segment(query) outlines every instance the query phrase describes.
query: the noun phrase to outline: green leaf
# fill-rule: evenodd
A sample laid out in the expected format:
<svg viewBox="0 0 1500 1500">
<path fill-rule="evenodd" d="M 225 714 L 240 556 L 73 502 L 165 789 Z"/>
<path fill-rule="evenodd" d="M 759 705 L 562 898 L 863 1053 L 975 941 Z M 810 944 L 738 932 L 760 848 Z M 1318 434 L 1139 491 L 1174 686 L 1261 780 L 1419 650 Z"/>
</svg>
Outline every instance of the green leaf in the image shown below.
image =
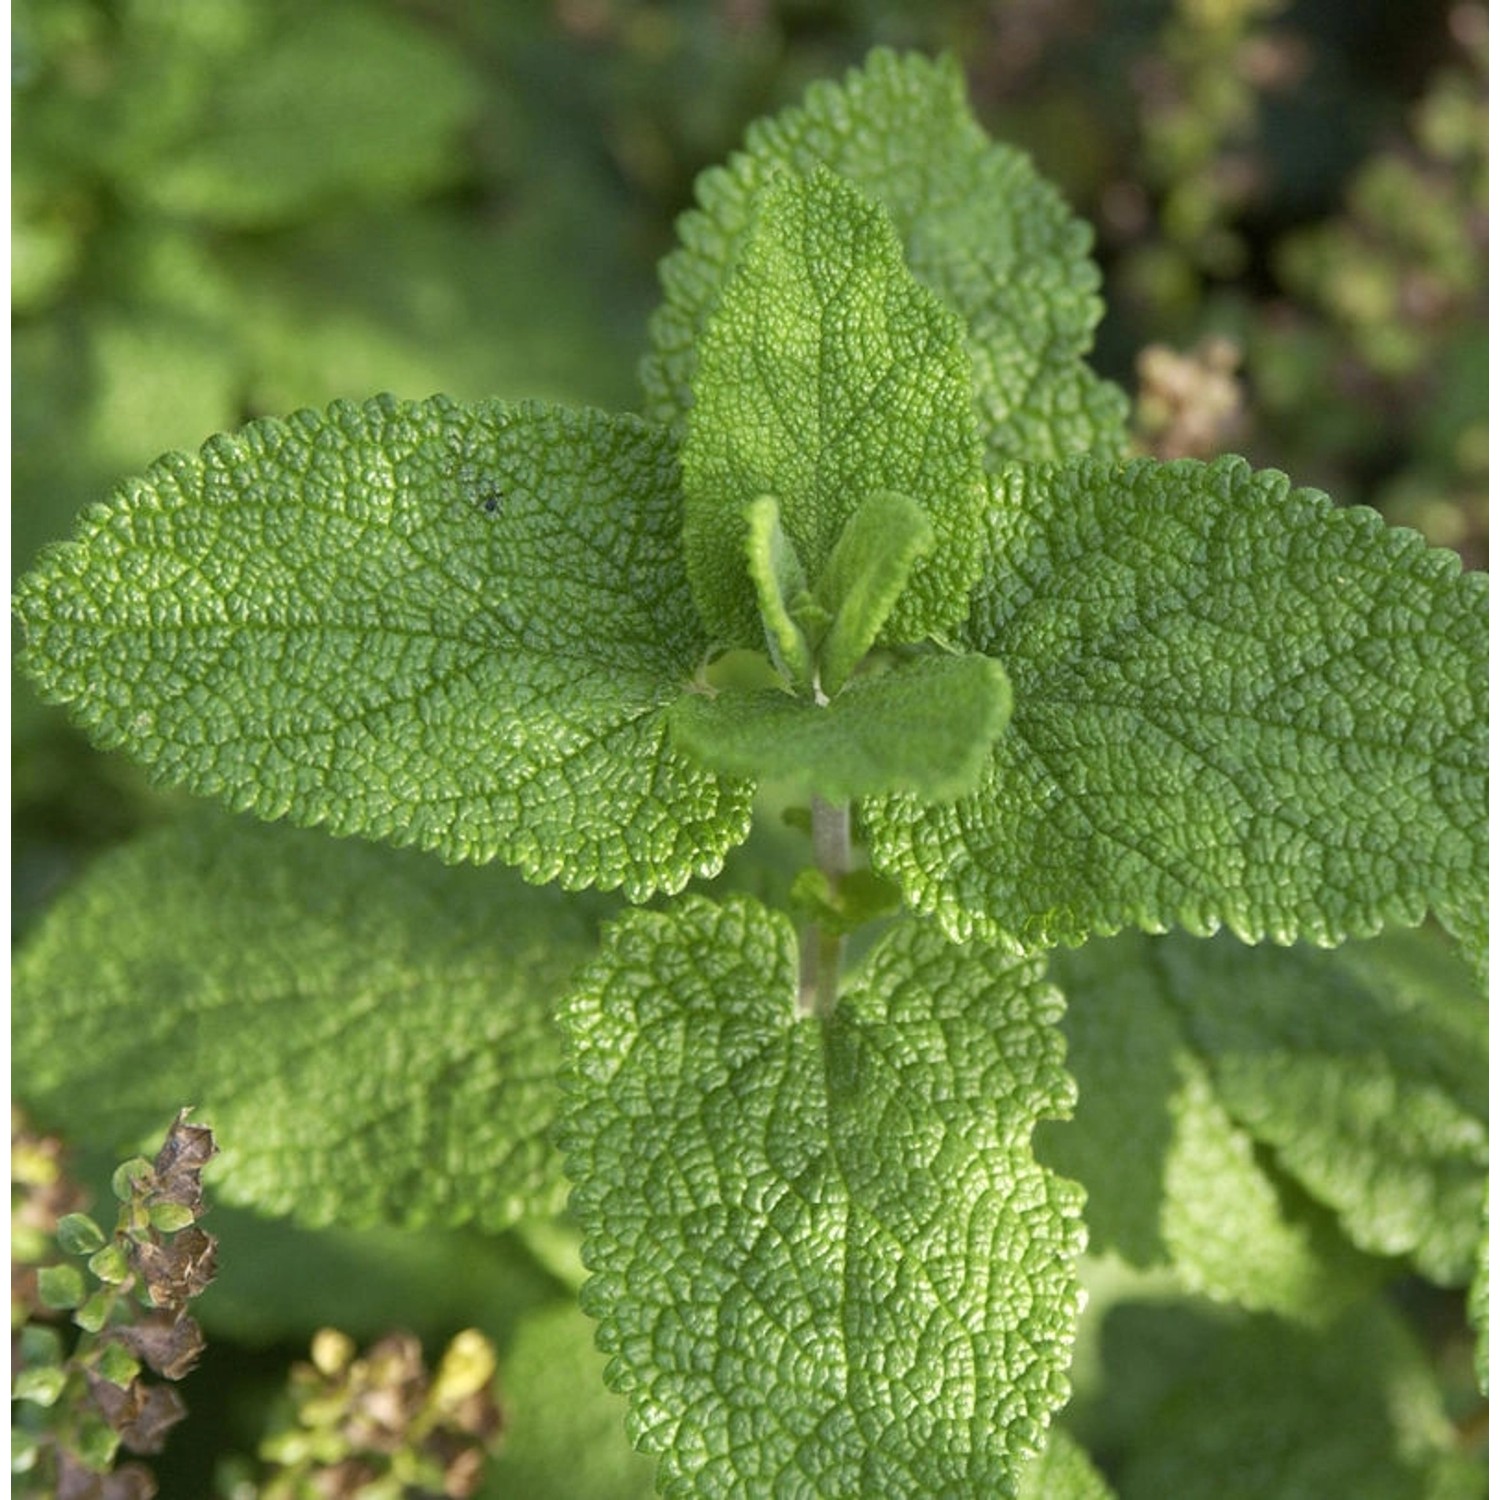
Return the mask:
<svg viewBox="0 0 1500 1500">
<path fill-rule="evenodd" d="M 915 562 L 932 550 L 936 536 L 925 511 L 908 497 L 889 491 L 876 491 L 850 515 L 819 580 L 815 595 L 832 619 L 819 650 L 821 691 L 831 697 L 839 692 L 874 645 L 904 588 Z"/>
<path fill-rule="evenodd" d="M 458 134 L 474 116 L 480 99 L 476 77 L 459 53 L 436 40 L 431 29 L 393 13 L 342 0 L 306 7 L 293 0 L 230 0 L 187 24 L 167 7 L 135 7 L 123 15 L 108 90 L 94 117 L 102 118 L 105 161 L 128 198 L 168 217 L 195 217 L 230 226 L 260 228 L 308 215 L 331 200 L 398 200 L 452 180 L 463 159 Z"/>
<path fill-rule="evenodd" d="M 260 423 L 207 444 L 198 458 L 170 454 L 84 517 L 77 540 L 53 549 L 22 584 L 17 605 L 27 635 L 23 663 L 51 699 L 67 702 L 100 745 L 127 750 L 161 778 L 267 817 L 436 850 L 447 860 L 506 860 L 532 879 L 615 888 L 639 898 L 713 868 L 749 828 L 749 789 L 722 785 L 666 745 L 664 713 L 706 648 L 690 599 L 676 535 L 681 500 L 668 438 L 634 419 L 530 406 L 382 399 Z"/>
<path fill-rule="evenodd" d="M 917 910 L 936 914 L 955 937 L 980 930 L 1028 947 L 1072 942 L 1132 925 L 1210 933 L 1222 924 L 1249 941 L 1307 938 L 1325 944 L 1421 920 L 1426 911 L 1482 911 L 1486 884 L 1486 578 L 1363 509 L 1335 510 L 1325 497 L 1231 459 L 1196 463 L 1013 467 L 996 481 L 990 514 L 993 553 L 962 645 L 1003 658 L 1015 688 L 1016 714 L 977 791 L 948 807 L 926 809 L 906 795 L 864 809 L 874 866 L 900 881 Z"/>
<path fill-rule="evenodd" d="M 1028 1142 L 1038 1117 L 1065 1113 L 1074 1099 L 1055 1029 L 1058 1003 L 1038 963 L 953 946 L 910 924 L 893 929 L 869 955 L 826 1022 L 796 1016 L 797 952 L 790 923 L 750 901 L 686 898 L 666 913 L 631 912 L 617 923 L 561 1013 L 572 1047 L 572 1084 L 562 1137 L 592 1278 L 583 1291 L 616 1389 L 630 1397 L 632 1440 L 661 1459 L 660 1492 L 914 1496 L 1012 1493 L 1021 1463 L 1041 1447 L 1048 1414 L 1062 1402 L 1076 1303 L 1079 1191 L 1036 1167 Z"/>
<path fill-rule="evenodd" d="M 11 1388 L 11 1400 L 25 1401 L 44 1408 L 54 1406 L 66 1387 L 69 1377 L 67 1369 L 55 1365 L 47 1367 L 21 1370 L 13 1376 Z"/>
<path fill-rule="evenodd" d="M 746 546 L 750 575 L 769 651 L 776 668 L 801 690 L 810 691 L 814 673 L 812 649 L 803 626 L 812 597 L 796 551 L 781 528 L 778 501 L 772 496 L 762 496 L 746 507 Z"/>
<path fill-rule="evenodd" d="M 86 1332 L 97 1333 L 107 1324 L 118 1300 L 118 1294 L 112 1285 L 107 1285 L 87 1298 L 74 1314 L 72 1320 L 75 1325 Z M 100 1278 L 117 1284 L 124 1281 L 126 1274 Z M 101 1275 L 91 1263 L 90 1269 Z M 96 1254 L 95 1261 L 100 1258 Z"/>
<path fill-rule="evenodd" d="M 777 690 L 721 690 L 717 695 L 685 694 L 670 712 L 673 742 L 685 753 L 724 775 L 780 778 L 835 802 L 901 787 L 911 788 L 925 800 L 953 797 L 974 785 L 985 766 L 990 746 L 1006 725 L 1010 709 L 1009 683 L 1000 664 L 987 656 L 918 656 L 854 679 L 834 700 L 822 706 Z"/>
<path fill-rule="evenodd" d="M 59 1248 L 65 1253 L 75 1255 L 88 1255 L 104 1247 L 107 1242 L 104 1233 L 97 1223 L 86 1214 L 79 1212 L 64 1214 L 57 1222 L 56 1235 Z"/>
<path fill-rule="evenodd" d="M 88 1262 L 89 1272 L 107 1286 L 120 1286 L 132 1275 L 129 1252 L 119 1239 L 112 1239 L 91 1256 Z"/>
<path fill-rule="evenodd" d="M 1460 961 L 1417 933 L 1393 933 L 1374 943 L 1351 944 L 1331 955 L 1314 950 L 1249 948 L 1228 939 L 1163 941 L 1157 948 L 1172 995 L 1192 1041 L 1213 1071 L 1215 1091 L 1235 1117 L 1313 1197 L 1333 1207 L 1353 1243 L 1376 1255 L 1410 1255 L 1424 1275 L 1446 1285 L 1469 1282 L 1482 1226 L 1488 1163 L 1487 1008 Z"/>
<path fill-rule="evenodd" d="M 711 634 L 726 644 L 759 645 L 762 632 L 745 566 L 742 515 L 763 494 L 777 497 L 782 524 L 809 579 L 820 577 L 851 514 L 876 490 L 899 490 L 926 512 L 938 541 L 929 563 L 918 563 L 887 624 L 887 641 L 917 641 L 960 622 L 978 569 L 983 483 L 961 324 L 939 299 L 910 276 L 887 213 L 847 183 L 819 168 L 810 178 L 779 177 L 768 183 L 757 205 L 754 227 L 699 345 L 691 414 L 683 447 L 684 546 L 694 597 Z"/>
<path fill-rule="evenodd" d="M 487 1467 L 488 1482 L 483 1495 L 521 1497 L 525 1500 L 649 1500 L 654 1493 L 653 1465 L 630 1447 L 624 1433 L 625 1403 L 602 1383 L 604 1359 L 594 1346 L 592 1325 L 573 1302 L 553 1303 L 523 1318 L 504 1360 L 502 1375 L 507 1432 L 498 1454 Z"/>
<path fill-rule="evenodd" d="M 679 247 L 660 267 L 666 300 L 651 321 L 652 352 L 641 368 L 648 414 L 661 421 L 680 422 L 690 409 L 699 340 L 746 241 L 758 195 L 777 172 L 807 173 L 821 163 L 881 202 L 891 215 L 913 274 L 946 301 L 964 320 L 981 435 L 990 457 L 1058 458 L 1084 451 L 1115 457 L 1124 448 L 1126 404 L 1119 390 L 1095 377 L 1082 361 L 1101 311 L 1098 272 L 1088 257 L 1089 232 L 1020 151 L 989 141 L 968 110 L 959 65 L 880 50 L 838 84 L 819 82 L 800 105 L 750 126 L 744 151 L 697 179 L 697 207 L 678 220 Z"/>
<path fill-rule="evenodd" d="M 186 1204 L 169 1203 L 153 1204 L 149 1210 L 149 1222 L 154 1229 L 160 1232 L 169 1234 L 177 1231 L 194 1222 L 197 1216 L 195 1210 Z"/>
<path fill-rule="evenodd" d="M 84 1300 L 86 1293 L 82 1272 L 70 1263 L 39 1267 L 36 1274 L 38 1296 L 43 1306 L 51 1309 L 64 1310 L 78 1307 Z"/>
<path fill-rule="evenodd" d="M 1417 1500 L 1430 1495 L 1481 1497 L 1484 1493 L 1482 1468 L 1459 1454 L 1432 1370 L 1410 1334 L 1383 1304 L 1373 1303 L 1349 1313 L 1330 1329 L 1308 1332 L 1264 1316 L 1232 1327 L 1195 1361 L 1189 1373 L 1134 1434 L 1133 1450 L 1119 1468 L 1121 1500 L 1325 1500 L 1332 1496 L 1358 1496 L 1360 1500 Z"/>
<path fill-rule="evenodd" d="M 556 1211 L 563 1196 L 559 1159 L 546 1136 L 555 1105 L 558 1046 L 550 1019 L 551 1003 L 593 941 L 587 902 L 526 886 L 506 872 L 455 869 L 412 855 L 214 816 L 169 827 L 100 860 L 55 906 L 16 960 L 13 1051 L 18 1093 L 40 1118 L 57 1121 L 75 1138 L 113 1145 L 149 1137 L 187 1099 L 213 1123 L 222 1151 L 213 1168 L 215 1197 L 315 1223 L 477 1223 L 495 1230 L 527 1213 Z"/>
<path fill-rule="evenodd" d="M 1114 1500 L 1114 1492 L 1095 1468 L 1087 1453 L 1066 1430 L 1055 1427 L 1049 1432 L 1046 1448 L 1023 1472 L 1018 1492 L 1019 1500 Z"/>
<path fill-rule="evenodd" d="M 127 1387 L 141 1372 L 141 1364 L 122 1343 L 110 1341 L 103 1344 L 100 1350 L 97 1366 L 98 1372 L 105 1380 L 120 1388 Z"/>
<path fill-rule="evenodd" d="M 1039 1128 L 1036 1153 L 1045 1164 L 1080 1181 L 1088 1192 L 1086 1215 L 1093 1251 L 1113 1252 L 1137 1268 L 1171 1265 L 1183 1287 L 1217 1300 L 1305 1319 L 1327 1319 L 1370 1283 L 1370 1271 L 1345 1247 L 1326 1215 L 1288 1201 L 1282 1184 L 1261 1158 L 1255 1137 L 1236 1120 L 1216 1090 L 1214 1076 L 1177 1011 L 1159 944 L 1134 933 L 1052 954 L 1052 974 L 1068 1000 L 1064 1024 L 1070 1069 L 1079 1084 L 1079 1105 L 1072 1120 Z"/>
</svg>

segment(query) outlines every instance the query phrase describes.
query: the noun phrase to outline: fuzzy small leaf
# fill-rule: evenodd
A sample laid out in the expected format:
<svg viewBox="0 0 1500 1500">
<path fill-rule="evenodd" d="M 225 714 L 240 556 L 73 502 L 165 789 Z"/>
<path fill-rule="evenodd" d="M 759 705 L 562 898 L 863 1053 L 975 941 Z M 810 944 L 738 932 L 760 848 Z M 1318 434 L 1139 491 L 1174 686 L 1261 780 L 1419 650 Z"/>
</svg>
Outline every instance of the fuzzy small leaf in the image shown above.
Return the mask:
<svg viewBox="0 0 1500 1500">
<path fill-rule="evenodd" d="M 839 692 L 876 642 L 916 563 L 934 547 L 934 531 L 925 511 L 908 497 L 889 491 L 877 491 L 851 514 L 817 583 L 816 597 L 832 619 L 819 650 L 821 688 L 829 697 Z"/>
<path fill-rule="evenodd" d="M 56 1232 L 58 1246 L 64 1253 L 72 1255 L 90 1255 L 104 1247 L 107 1242 L 104 1232 L 92 1218 L 80 1211 L 63 1215 L 58 1221 Z"/>
<path fill-rule="evenodd" d="M 918 910 L 935 913 L 955 936 L 981 930 L 1029 947 L 1079 941 L 1129 925 L 1210 933 L 1222 924 L 1249 941 L 1309 939 L 1325 944 L 1419 921 L 1430 907 L 1444 917 L 1483 911 L 1486 886 L 1486 578 L 1365 509 L 1335 510 L 1324 496 L 1229 461 L 1013 467 L 997 480 L 990 514 L 993 550 L 962 645 L 1001 657 L 1015 685 L 1016 714 L 977 790 L 949 807 L 925 809 L 906 796 L 864 809 L 874 865 L 900 882 Z"/>
<path fill-rule="evenodd" d="M 69 704 L 100 745 L 126 750 L 161 778 L 261 815 L 436 851 L 450 861 L 504 859 L 535 880 L 619 888 L 638 898 L 712 867 L 748 832 L 748 789 L 724 786 L 666 746 L 664 712 L 706 647 L 689 595 L 678 538 L 680 499 L 671 441 L 635 419 L 530 406 L 385 399 L 258 423 L 206 444 L 200 456 L 168 455 L 83 518 L 77 540 L 52 549 L 18 593 L 27 668 L 48 698 Z"/>
<path fill-rule="evenodd" d="M 14 976 L 14 1059 L 18 1093 L 36 1113 L 82 1138 L 106 1143 L 139 1141 L 188 1097 L 213 1121 L 222 1150 L 214 1168 L 220 1198 L 316 1223 L 478 1223 L 497 1230 L 525 1213 L 555 1211 L 563 1200 L 559 1160 L 545 1136 L 554 1110 L 558 1053 L 549 1007 L 593 942 L 587 902 L 527 886 L 507 872 L 448 868 L 418 855 L 205 815 L 154 834 L 99 861 L 47 916 L 18 958 Z"/>
<path fill-rule="evenodd" d="M 928 800 L 954 797 L 973 786 L 985 766 L 992 742 L 1004 729 L 1011 707 L 1008 681 L 1000 664 L 987 656 L 919 656 L 857 678 L 824 707 L 777 690 L 724 690 L 713 696 L 686 694 L 670 712 L 673 741 L 688 755 L 727 776 L 779 778 L 835 802 L 906 787 Z"/>
<path fill-rule="evenodd" d="M 1487 1013 L 1482 994 L 1473 989 L 1463 965 L 1415 933 L 1393 933 L 1376 942 L 1348 945 L 1332 954 L 1306 949 L 1248 948 L 1230 939 L 1162 941 L 1156 951 L 1184 1026 L 1213 1072 L 1215 1091 L 1242 1127 L 1275 1153 L 1277 1163 L 1317 1199 L 1333 1207 L 1353 1242 L 1374 1255 L 1409 1255 L 1428 1278 L 1459 1286 L 1469 1281 L 1481 1228 L 1488 1167 Z"/>
<path fill-rule="evenodd" d="M 926 512 L 938 542 L 926 564 L 918 562 L 886 625 L 886 641 L 916 641 L 960 623 L 977 570 L 983 483 L 961 323 L 906 270 L 899 242 L 884 209 L 821 168 L 808 178 L 780 177 L 766 186 L 743 255 L 702 335 L 694 381 L 694 404 L 683 447 L 684 547 L 695 600 L 712 636 L 726 644 L 758 646 L 762 631 L 744 561 L 744 513 L 757 496 L 776 495 L 781 523 L 809 579 L 819 579 L 851 514 L 876 490 L 899 490 Z"/>
<path fill-rule="evenodd" d="M 42 1305 L 50 1309 L 63 1310 L 75 1308 L 82 1304 L 86 1295 L 85 1283 L 81 1271 L 75 1266 L 67 1263 L 40 1267 L 36 1272 L 37 1292 Z"/>
<path fill-rule="evenodd" d="M 54 1406 L 68 1384 L 69 1373 L 64 1367 L 54 1366 L 19 1370 L 12 1378 L 11 1399 L 17 1401 L 25 1401 L 44 1408 Z"/>
<path fill-rule="evenodd" d="M 881 202 L 891 215 L 913 274 L 958 313 L 966 326 L 975 402 L 986 452 L 993 458 L 1060 458 L 1079 451 L 1114 457 L 1124 448 L 1126 407 L 1122 393 L 1090 372 L 1083 359 L 1102 309 L 1098 272 L 1088 257 L 1089 231 L 1019 150 L 990 141 L 969 112 L 957 63 L 878 50 L 839 83 L 817 82 L 801 104 L 751 126 L 742 152 L 697 179 L 697 206 L 678 221 L 679 247 L 661 266 L 665 300 L 651 322 L 652 352 L 641 368 L 649 415 L 663 422 L 679 422 L 689 413 L 700 337 L 747 239 L 758 195 L 776 173 L 806 174 L 821 163 Z"/>
<path fill-rule="evenodd" d="M 894 928 L 863 963 L 827 1023 L 796 1016 L 797 951 L 790 923 L 743 897 L 717 905 L 691 897 L 664 913 L 631 912 L 617 924 L 562 1011 L 573 1068 L 563 1142 L 590 1269 L 584 1307 L 598 1318 L 612 1385 L 630 1398 L 633 1441 L 660 1459 L 663 1495 L 724 1493 L 912 1496 L 1013 1493 L 1019 1467 L 1042 1446 L 1047 1415 L 1062 1402 L 1075 1309 L 1078 1190 L 1037 1168 L 1028 1145 L 1038 1117 L 1064 1113 L 1073 1101 L 1054 1025 L 1059 1006 L 1037 963 L 952 946 L 913 925 Z"/>
<path fill-rule="evenodd" d="M 812 596 L 795 549 L 780 526 L 779 505 L 773 496 L 761 496 L 746 508 L 746 548 L 750 575 L 770 654 L 777 669 L 801 690 L 810 691 L 814 675 L 813 653 L 803 621 Z"/>
</svg>

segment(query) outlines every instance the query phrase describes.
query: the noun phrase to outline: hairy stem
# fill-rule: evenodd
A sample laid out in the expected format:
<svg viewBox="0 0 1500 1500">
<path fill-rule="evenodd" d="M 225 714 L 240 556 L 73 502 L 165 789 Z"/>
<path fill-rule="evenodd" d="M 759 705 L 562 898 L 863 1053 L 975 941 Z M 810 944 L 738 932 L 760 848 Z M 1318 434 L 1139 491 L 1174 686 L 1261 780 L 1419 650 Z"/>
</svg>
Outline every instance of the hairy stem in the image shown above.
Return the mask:
<svg viewBox="0 0 1500 1500">
<path fill-rule="evenodd" d="M 828 1017 L 836 1004 L 844 938 L 812 922 L 805 927 L 801 936 L 799 1004 L 802 1013 Z M 830 804 L 814 794 L 810 804 L 813 853 L 817 866 L 827 879 L 831 895 L 836 895 L 841 878 L 851 869 L 850 811 L 847 804 Z"/>
</svg>

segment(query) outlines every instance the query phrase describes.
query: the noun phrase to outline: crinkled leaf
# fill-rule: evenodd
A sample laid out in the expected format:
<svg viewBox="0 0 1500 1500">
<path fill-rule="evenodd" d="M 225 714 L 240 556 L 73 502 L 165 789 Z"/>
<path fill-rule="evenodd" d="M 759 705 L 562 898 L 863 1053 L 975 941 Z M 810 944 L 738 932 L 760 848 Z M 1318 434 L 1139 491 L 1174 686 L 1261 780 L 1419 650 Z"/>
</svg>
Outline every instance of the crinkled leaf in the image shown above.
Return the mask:
<svg viewBox="0 0 1500 1500">
<path fill-rule="evenodd" d="M 765 185 L 742 257 L 701 337 L 694 377 L 693 407 L 683 447 L 684 547 L 695 599 L 712 635 L 728 644 L 759 645 L 762 629 L 745 563 L 743 512 L 760 495 L 776 497 L 782 525 L 809 579 L 819 579 L 850 516 L 876 490 L 897 490 L 922 506 L 938 540 L 929 560 L 917 564 L 887 623 L 886 639 L 915 641 L 959 623 L 978 570 L 984 487 L 961 323 L 907 268 L 887 213 L 849 184 L 821 169 L 808 178 L 780 176 Z"/>
<path fill-rule="evenodd" d="M 1079 451 L 1114 457 L 1124 447 L 1126 406 L 1120 391 L 1095 377 L 1082 360 L 1101 312 L 1097 271 L 1088 256 L 1089 232 L 1020 151 L 990 141 L 969 112 L 957 64 L 881 51 L 839 83 L 815 83 L 802 104 L 750 126 L 744 151 L 698 178 L 696 207 L 678 221 L 680 246 L 661 266 L 665 300 L 651 323 L 653 351 L 641 368 L 648 413 L 660 421 L 680 421 L 689 411 L 699 339 L 746 241 L 758 195 L 776 172 L 806 173 L 822 163 L 880 201 L 890 213 L 914 275 L 951 305 L 964 321 L 982 438 L 991 457 L 1060 458 Z"/>
<path fill-rule="evenodd" d="M 1213 1076 L 1176 1012 L 1159 945 L 1137 933 L 1053 954 L 1051 971 L 1069 1003 L 1064 1023 L 1070 1069 L 1079 1084 L 1079 1104 L 1073 1120 L 1040 1128 L 1036 1150 L 1044 1163 L 1080 1181 L 1088 1192 L 1086 1215 L 1093 1251 L 1113 1251 L 1135 1267 L 1171 1265 L 1183 1286 L 1222 1302 L 1299 1317 L 1326 1318 L 1369 1280 L 1323 1214 L 1287 1200 L 1281 1184 L 1259 1155 L 1255 1138 L 1237 1122 L 1215 1090 Z"/>
<path fill-rule="evenodd" d="M 978 790 L 950 806 L 924 810 L 907 796 L 865 809 L 873 862 L 955 934 L 991 931 L 1023 946 L 1074 942 L 1132 924 L 1155 930 L 1176 923 L 1203 934 L 1223 924 L 1247 939 L 1334 941 L 1420 920 L 1426 911 L 1482 911 L 1486 884 L 1486 577 L 1460 573 L 1458 559 L 1362 509 L 1335 510 L 1325 497 L 1231 459 L 1212 464 L 1092 463 L 1009 469 L 996 483 L 990 514 L 993 549 L 964 644 L 1003 659 L 1015 687 L 1016 713 Z"/>
<path fill-rule="evenodd" d="M 797 952 L 790 923 L 741 897 L 719 907 L 693 897 L 664 913 L 628 913 L 563 1008 L 573 1072 L 563 1142 L 590 1269 L 584 1305 L 598 1319 L 612 1384 L 630 1397 L 632 1439 L 662 1461 L 661 1492 L 860 1495 L 1013 1494 L 1020 1463 L 1041 1447 L 1047 1414 L 1062 1402 L 1075 1305 L 1078 1190 L 1036 1167 L 1028 1143 L 1037 1118 L 1065 1112 L 1073 1100 L 1054 1023 L 1060 1007 L 1038 963 L 954 946 L 913 925 L 894 928 L 867 958 L 826 1023 L 796 1016 Z"/>
<path fill-rule="evenodd" d="M 669 440 L 635 419 L 525 405 L 383 399 L 260 423 L 208 443 L 199 456 L 169 455 L 85 515 L 76 540 L 51 550 L 19 590 L 25 666 L 49 698 L 68 703 L 101 746 L 124 749 L 162 779 L 268 817 L 437 850 L 447 860 L 506 860 L 531 878 L 650 894 L 712 867 L 748 830 L 748 789 L 722 784 L 666 744 L 665 711 L 705 649 L 680 560 L 677 473 Z"/>
<path fill-rule="evenodd" d="M 1265 1316 L 1231 1327 L 1192 1363 L 1190 1370 L 1133 1435 L 1132 1450 L 1121 1465 L 1117 1483 L 1123 1500 L 1326 1500 L 1333 1496 L 1375 1500 L 1456 1500 L 1484 1495 L 1483 1468 L 1460 1453 L 1430 1366 L 1411 1335 L 1383 1304 L 1369 1302 L 1326 1329 L 1310 1332 Z"/>
<path fill-rule="evenodd" d="M 1486 1007 L 1462 964 L 1417 934 L 1401 933 L 1329 954 L 1309 949 L 1248 948 L 1230 939 L 1164 941 L 1155 948 L 1189 1037 L 1213 1071 L 1215 1091 L 1240 1125 L 1276 1154 L 1277 1163 L 1319 1200 L 1334 1208 L 1351 1240 L 1370 1253 L 1410 1256 L 1427 1277 L 1453 1286 L 1469 1281 L 1481 1229 L 1487 1178 L 1488 1055 Z"/>
<path fill-rule="evenodd" d="M 54 907 L 17 959 L 13 980 L 13 1058 L 18 1097 L 76 1138 L 128 1150 L 186 1101 L 213 1125 L 223 1152 L 214 1167 L 215 1190 L 224 1200 L 320 1223 L 478 1223 L 497 1229 L 526 1213 L 554 1211 L 562 1201 L 560 1163 L 546 1136 L 556 1106 L 558 1045 L 550 1018 L 554 1000 L 594 941 L 586 901 L 525 885 L 510 872 L 450 868 L 423 857 L 301 831 L 202 815 L 103 857 Z"/>
<path fill-rule="evenodd" d="M 902 787 L 914 789 L 924 800 L 956 796 L 974 785 L 987 761 L 990 745 L 1003 730 L 1010 710 L 1010 688 L 1002 667 L 990 657 L 922 655 L 856 678 L 824 707 L 775 689 L 723 690 L 713 696 L 685 694 L 669 713 L 674 743 L 690 756 L 724 775 L 781 778 L 833 802 Z"/>
</svg>

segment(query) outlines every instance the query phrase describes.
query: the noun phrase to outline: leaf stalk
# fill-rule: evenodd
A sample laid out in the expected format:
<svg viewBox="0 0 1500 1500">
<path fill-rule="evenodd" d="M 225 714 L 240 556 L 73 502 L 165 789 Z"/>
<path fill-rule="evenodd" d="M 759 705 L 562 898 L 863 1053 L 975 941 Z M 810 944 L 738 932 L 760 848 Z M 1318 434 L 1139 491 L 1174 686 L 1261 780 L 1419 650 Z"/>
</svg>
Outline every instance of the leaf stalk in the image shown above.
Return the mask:
<svg viewBox="0 0 1500 1500">
<path fill-rule="evenodd" d="M 837 1003 L 844 942 L 843 936 L 811 921 L 802 931 L 799 995 L 800 1013 L 828 1018 Z M 813 793 L 810 802 L 812 844 L 815 863 L 827 881 L 830 898 L 836 898 L 841 880 L 852 868 L 851 816 L 848 803 L 832 804 Z"/>
</svg>

